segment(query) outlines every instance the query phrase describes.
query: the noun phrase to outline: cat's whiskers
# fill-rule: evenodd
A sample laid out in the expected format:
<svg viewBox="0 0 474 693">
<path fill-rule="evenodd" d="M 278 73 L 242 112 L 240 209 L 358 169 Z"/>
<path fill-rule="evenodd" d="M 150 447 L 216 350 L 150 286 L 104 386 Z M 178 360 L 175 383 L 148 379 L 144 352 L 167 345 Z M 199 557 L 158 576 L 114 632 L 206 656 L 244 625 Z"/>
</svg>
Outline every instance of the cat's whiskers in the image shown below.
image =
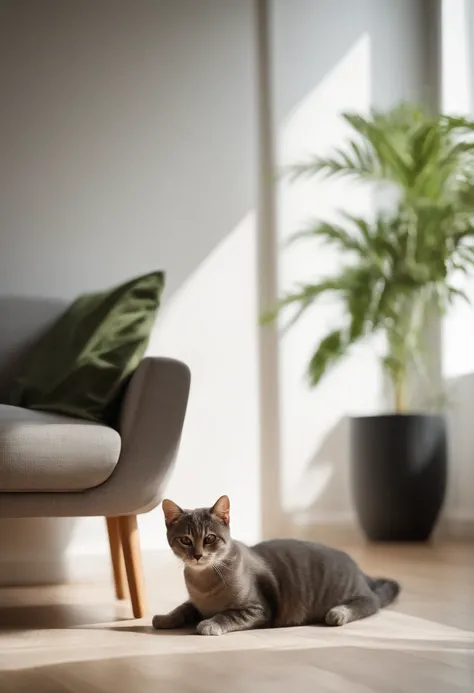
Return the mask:
<svg viewBox="0 0 474 693">
<path fill-rule="evenodd" d="M 223 565 L 219 563 L 215 563 L 212 567 L 218 576 L 219 576 L 223 583 L 226 588 L 228 587 L 228 586 L 221 571 L 222 566 Z"/>
</svg>

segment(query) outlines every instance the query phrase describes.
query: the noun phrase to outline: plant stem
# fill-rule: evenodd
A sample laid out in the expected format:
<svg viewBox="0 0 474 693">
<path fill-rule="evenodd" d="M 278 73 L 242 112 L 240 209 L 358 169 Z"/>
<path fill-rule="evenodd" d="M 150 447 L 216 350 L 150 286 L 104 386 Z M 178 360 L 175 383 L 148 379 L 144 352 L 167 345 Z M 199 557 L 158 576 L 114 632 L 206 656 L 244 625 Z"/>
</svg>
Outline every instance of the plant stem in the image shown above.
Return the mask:
<svg viewBox="0 0 474 693">
<path fill-rule="evenodd" d="M 395 413 L 400 414 L 406 410 L 406 379 L 407 369 L 405 343 L 399 339 L 393 339 L 389 342 L 390 346 L 390 356 L 391 360 L 390 375 L 394 395 Z"/>
<path fill-rule="evenodd" d="M 395 410 L 397 414 L 402 414 L 405 410 L 405 398 L 404 377 L 398 377 L 394 384 L 395 398 Z"/>
</svg>

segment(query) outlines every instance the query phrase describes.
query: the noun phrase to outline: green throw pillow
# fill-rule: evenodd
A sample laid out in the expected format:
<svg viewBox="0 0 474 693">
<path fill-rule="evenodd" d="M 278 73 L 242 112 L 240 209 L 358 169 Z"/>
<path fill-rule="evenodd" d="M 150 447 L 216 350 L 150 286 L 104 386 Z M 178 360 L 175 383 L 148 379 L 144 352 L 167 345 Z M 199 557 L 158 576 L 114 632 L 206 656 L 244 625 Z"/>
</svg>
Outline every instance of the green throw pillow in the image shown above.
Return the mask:
<svg viewBox="0 0 474 693">
<path fill-rule="evenodd" d="M 37 410 L 51 411 L 84 419 L 115 425 L 121 396 L 125 385 L 143 357 L 156 316 L 164 284 L 164 272 L 153 272 L 108 291 L 79 297 L 42 338 L 26 359 L 19 375 L 15 380 L 10 391 L 9 404 Z"/>
</svg>

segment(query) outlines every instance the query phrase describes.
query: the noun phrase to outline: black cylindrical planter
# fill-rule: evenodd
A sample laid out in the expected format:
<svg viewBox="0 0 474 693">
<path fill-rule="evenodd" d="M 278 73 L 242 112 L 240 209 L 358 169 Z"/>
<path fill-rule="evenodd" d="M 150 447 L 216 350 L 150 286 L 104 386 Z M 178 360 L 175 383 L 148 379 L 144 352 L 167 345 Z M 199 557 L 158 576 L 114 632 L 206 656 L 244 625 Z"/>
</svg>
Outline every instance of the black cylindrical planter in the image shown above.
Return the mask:
<svg viewBox="0 0 474 693">
<path fill-rule="evenodd" d="M 424 541 L 428 539 L 437 521 L 445 495 L 447 472 L 447 448 L 445 419 L 438 415 L 411 414 L 407 415 L 389 415 L 352 418 L 351 425 L 352 480 L 356 508 L 362 528 L 369 539 L 375 541 Z"/>
</svg>

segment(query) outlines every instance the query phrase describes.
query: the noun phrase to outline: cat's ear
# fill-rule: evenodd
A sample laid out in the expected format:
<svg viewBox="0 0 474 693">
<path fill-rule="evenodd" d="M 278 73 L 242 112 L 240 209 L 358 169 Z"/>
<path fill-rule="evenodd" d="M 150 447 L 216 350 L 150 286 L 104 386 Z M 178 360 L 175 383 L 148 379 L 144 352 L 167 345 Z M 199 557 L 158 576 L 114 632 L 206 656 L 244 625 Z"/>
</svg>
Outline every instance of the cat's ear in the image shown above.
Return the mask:
<svg viewBox="0 0 474 693">
<path fill-rule="evenodd" d="M 165 522 L 167 526 L 169 526 L 177 522 L 183 514 L 183 510 L 175 503 L 168 499 L 162 501 L 162 506 L 165 518 Z"/>
<path fill-rule="evenodd" d="M 228 496 L 224 495 L 219 498 L 211 509 L 210 508 L 210 513 L 213 515 L 221 522 L 225 525 L 228 525 L 230 521 L 230 501 Z"/>
</svg>

